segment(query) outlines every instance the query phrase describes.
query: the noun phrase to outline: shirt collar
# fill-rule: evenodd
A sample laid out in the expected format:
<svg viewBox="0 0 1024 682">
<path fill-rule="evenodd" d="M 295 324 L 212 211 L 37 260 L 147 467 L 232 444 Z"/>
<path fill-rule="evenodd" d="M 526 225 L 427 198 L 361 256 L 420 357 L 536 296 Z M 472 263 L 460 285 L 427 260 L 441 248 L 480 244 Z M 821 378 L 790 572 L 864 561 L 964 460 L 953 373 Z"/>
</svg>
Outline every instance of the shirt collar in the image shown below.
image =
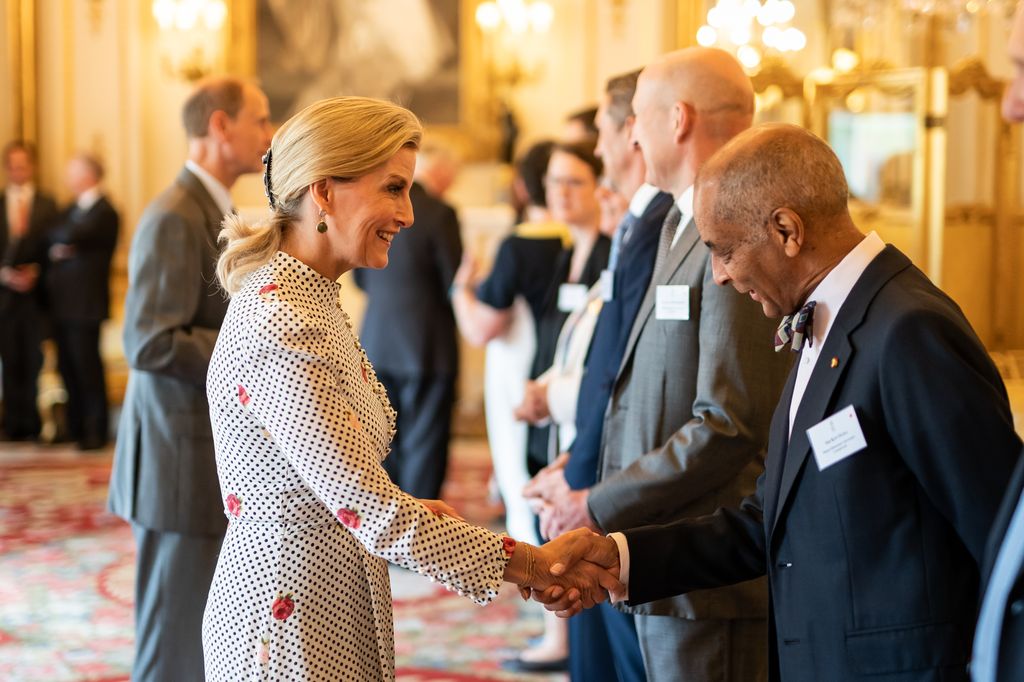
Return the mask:
<svg viewBox="0 0 1024 682">
<path fill-rule="evenodd" d="M 232 212 L 233 203 L 229 190 L 218 180 L 211 174 L 195 162 L 190 159 L 185 161 L 185 167 L 196 176 L 213 199 L 218 208 L 224 216 Z"/>
<path fill-rule="evenodd" d="M 635 192 L 630 202 L 628 209 L 629 213 L 636 218 L 641 217 L 647 209 L 652 200 L 657 196 L 660 191 L 657 187 L 647 183 L 643 183 Z"/>
<path fill-rule="evenodd" d="M 872 231 L 834 267 L 816 287 L 807 300 L 816 302 L 812 319 L 815 344 L 820 348 L 828 334 L 841 307 L 863 273 L 876 256 L 884 250 L 885 244 L 876 232 Z"/>
<path fill-rule="evenodd" d="M 90 210 L 102 196 L 99 186 L 93 186 L 80 194 L 76 201 L 77 208 L 84 212 Z"/>
<path fill-rule="evenodd" d="M 694 185 L 690 185 L 676 200 L 676 205 L 683 217 L 679 225 L 685 225 L 693 216 Z"/>
<path fill-rule="evenodd" d="M 29 199 L 33 198 L 35 191 L 34 183 L 29 182 L 20 185 L 10 184 L 6 185 L 6 194 L 10 197 L 24 197 Z"/>
</svg>

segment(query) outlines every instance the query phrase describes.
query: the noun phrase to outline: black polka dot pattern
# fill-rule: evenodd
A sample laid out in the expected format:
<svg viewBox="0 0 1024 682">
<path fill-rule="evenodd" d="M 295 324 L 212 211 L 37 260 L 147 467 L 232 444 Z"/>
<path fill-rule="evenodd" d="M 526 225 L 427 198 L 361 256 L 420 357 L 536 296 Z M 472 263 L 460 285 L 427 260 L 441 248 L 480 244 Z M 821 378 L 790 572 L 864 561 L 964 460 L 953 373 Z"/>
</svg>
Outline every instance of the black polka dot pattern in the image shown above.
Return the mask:
<svg viewBox="0 0 1024 682">
<path fill-rule="evenodd" d="M 507 560 L 501 535 L 446 517 L 437 516 L 393 485 L 381 465 L 394 432 L 395 414 L 339 303 L 339 286 L 280 251 L 270 263 L 255 272 L 231 301 L 210 366 L 207 385 L 220 483 L 229 525 L 204 614 L 203 641 L 207 680 L 234 682 L 242 680 L 394 680 L 394 643 L 390 588 L 385 559 L 420 573 L 483 605 L 496 597 Z"/>
</svg>

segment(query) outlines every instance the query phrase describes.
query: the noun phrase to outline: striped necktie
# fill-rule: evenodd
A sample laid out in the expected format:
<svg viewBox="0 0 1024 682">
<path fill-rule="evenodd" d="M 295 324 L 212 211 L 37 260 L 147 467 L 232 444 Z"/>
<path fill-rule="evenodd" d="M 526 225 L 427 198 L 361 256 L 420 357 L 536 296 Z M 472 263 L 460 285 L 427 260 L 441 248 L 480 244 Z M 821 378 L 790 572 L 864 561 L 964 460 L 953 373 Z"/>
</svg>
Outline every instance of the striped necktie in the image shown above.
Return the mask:
<svg viewBox="0 0 1024 682">
<path fill-rule="evenodd" d="M 661 267 L 665 261 L 671 249 L 676 232 L 681 220 L 682 214 L 677 205 L 673 205 L 666 215 L 664 220 L 656 254 L 656 258 L 653 272 L 655 278 Z"/>
<path fill-rule="evenodd" d="M 810 347 L 813 343 L 813 311 L 816 305 L 816 301 L 809 301 L 796 313 L 784 317 L 775 334 L 774 347 L 776 352 L 783 350 L 787 344 L 791 343 L 791 350 L 798 353 L 802 350 L 805 339 Z"/>
</svg>

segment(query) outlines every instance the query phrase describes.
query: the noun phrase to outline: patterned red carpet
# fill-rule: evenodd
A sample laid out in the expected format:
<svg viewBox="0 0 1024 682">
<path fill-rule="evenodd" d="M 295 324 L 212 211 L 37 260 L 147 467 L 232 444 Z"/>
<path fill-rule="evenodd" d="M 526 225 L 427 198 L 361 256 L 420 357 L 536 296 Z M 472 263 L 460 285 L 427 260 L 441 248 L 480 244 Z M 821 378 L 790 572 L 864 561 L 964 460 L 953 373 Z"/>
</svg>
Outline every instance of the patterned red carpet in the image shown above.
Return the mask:
<svg viewBox="0 0 1024 682">
<path fill-rule="evenodd" d="M 103 512 L 111 454 L 83 456 L 70 449 L 0 445 L 0 680 L 7 682 L 118 682 L 128 680 L 132 654 L 133 541 L 127 524 Z M 398 678 L 406 682 L 475 682 L 489 680 L 564 680 L 564 676 L 513 675 L 502 671 L 499 663 L 525 646 L 526 639 L 540 632 L 540 612 L 535 605 L 524 605 L 510 588 L 491 606 L 482 609 L 415 574 L 393 569 Z M 493 520 L 499 510 L 486 500 L 490 464 L 484 443 L 464 440 L 456 445 L 444 498 L 470 519 L 479 523 Z"/>
</svg>

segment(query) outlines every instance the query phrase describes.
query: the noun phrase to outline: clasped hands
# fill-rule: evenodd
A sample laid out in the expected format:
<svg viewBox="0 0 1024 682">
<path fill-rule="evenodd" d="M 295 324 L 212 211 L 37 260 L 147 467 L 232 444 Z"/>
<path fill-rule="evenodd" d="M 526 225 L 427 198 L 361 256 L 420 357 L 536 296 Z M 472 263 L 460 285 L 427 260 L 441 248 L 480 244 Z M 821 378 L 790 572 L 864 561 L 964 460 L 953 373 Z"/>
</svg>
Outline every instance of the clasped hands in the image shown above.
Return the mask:
<svg viewBox="0 0 1024 682">
<path fill-rule="evenodd" d="M 617 545 L 613 540 L 584 528 L 580 528 L 564 534 L 540 547 L 524 546 L 516 547 L 533 553 L 528 570 L 516 580 L 524 599 L 532 598 L 561 617 L 569 617 L 608 599 L 617 600 L 625 593 L 625 586 L 619 581 L 619 558 Z"/>
</svg>

